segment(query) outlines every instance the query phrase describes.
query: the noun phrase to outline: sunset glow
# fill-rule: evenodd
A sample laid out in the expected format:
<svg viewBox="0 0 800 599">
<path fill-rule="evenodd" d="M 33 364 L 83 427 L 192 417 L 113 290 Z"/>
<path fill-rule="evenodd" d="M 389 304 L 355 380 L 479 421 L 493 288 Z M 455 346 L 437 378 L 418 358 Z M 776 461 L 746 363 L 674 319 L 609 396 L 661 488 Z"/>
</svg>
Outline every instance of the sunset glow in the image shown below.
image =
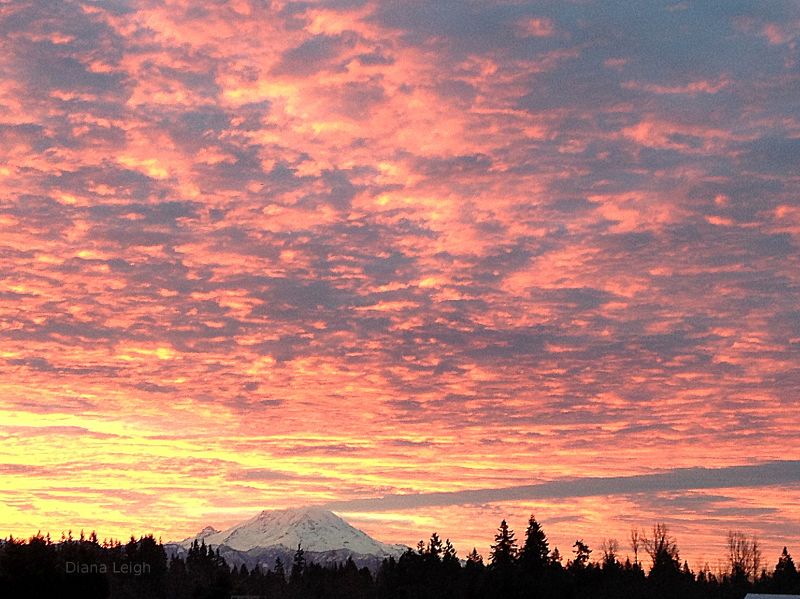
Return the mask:
<svg viewBox="0 0 800 599">
<path fill-rule="evenodd" d="M 452 539 L 462 556 L 475 545 L 484 554 L 501 517 L 521 531 L 533 511 L 564 556 L 578 536 L 596 548 L 604 537 L 617 537 L 625 555 L 630 528 L 666 521 L 692 567 L 722 559 L 728 529 L 757 534 L 770 566 L 784 544 L 800 553 L 800 8 L 796 2 L 619 2 L 256 0 L 216 3 L 185 0 L 79 0 L 54 3 L 15 1 L 0 5 L 0 536 L 95 528 L 101 537 L 151 533 L 179 540 L 210 524 L 222 529 L 267 508 L 323 503 L 379 540 L 412 545 L 435 530 Z"/>
</svg>

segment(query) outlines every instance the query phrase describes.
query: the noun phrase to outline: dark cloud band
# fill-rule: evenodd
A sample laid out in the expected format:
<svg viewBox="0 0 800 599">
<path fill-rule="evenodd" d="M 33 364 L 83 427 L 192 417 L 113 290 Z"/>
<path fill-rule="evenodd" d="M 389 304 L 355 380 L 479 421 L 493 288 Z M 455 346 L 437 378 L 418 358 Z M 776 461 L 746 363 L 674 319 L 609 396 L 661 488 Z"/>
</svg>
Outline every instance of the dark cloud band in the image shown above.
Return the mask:
<svg viewBox="0 0 800 599">
<path fill-rule="evenodd" d="M 325 505 L 329 509 L 343 511 L 379 511 L 439 506 L 582 497 L 729 488 L 758 488 L 776 485 L 800 484 L 800 460 L 786 460 L 753 465 L 736 466 L 721 468 L 682 468 L 655 474 L 612 477 L 589 477 L 493 489 L 482 489 L 446 492 L 389 495 L 379 498 L 332 502 Z"/>
</svg>

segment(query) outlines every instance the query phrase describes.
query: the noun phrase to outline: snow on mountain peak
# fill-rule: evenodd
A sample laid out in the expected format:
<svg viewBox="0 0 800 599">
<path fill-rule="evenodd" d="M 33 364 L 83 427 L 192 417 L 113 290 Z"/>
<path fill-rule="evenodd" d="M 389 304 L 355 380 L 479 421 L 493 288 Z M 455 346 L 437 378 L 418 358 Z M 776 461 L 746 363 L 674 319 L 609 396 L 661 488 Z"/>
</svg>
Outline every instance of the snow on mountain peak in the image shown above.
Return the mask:
<svg viewBox="0 0 800 599">
<path fill-rule="evenodd" d="M 189 537 L 180 542 L 180 545 L 184 546 L 188 548 L 194 540 L 200 541 L 221 532 L 211 526 L 207 526 L 193 537 Z"/>
<path fill-rule="evenodd" d="M 239 551 L 247 551 L 251 549 L 281 546 L 291 550 L 295 550 L 299 544 L 307 551 L 322 552 L 345 549 L 357 554 L 382 556 L 387 555 L 397 555 L 401 552 L 398 547 L 378 542 L 362 531 L 352 526 L 332 512 L 318 507 L 311 506 L 291 509 L 265 510 L 254 517 L 223 531 L 216 531 L 209 526 L 197 536 L 183 541 L 181 545 L 188 547 L 194 539 L 205 539 L 205 544 L 214 546 L 223 545 Z M 204 535 L 209 530 L 214 531 Z"/>
</svg>

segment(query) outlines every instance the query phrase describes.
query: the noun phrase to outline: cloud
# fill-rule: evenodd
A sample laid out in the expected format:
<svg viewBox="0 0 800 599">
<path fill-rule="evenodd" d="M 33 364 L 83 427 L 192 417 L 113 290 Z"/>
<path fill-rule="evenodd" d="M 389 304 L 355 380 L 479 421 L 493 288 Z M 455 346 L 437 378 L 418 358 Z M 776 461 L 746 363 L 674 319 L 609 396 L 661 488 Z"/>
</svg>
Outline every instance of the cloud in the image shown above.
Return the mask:
<svg viewBox="0 0 800 599">
<path fill-rule="evenodd" d="M 389 495 L 379 498 L 330 502 L 324 505 L 329 509 L 344 511 L 383 511 L 412 509 L 426 507 L 552 499 L 567 499 L 579 497 L 596 497 L 612 495 L 629 495 L 641 493 L 657 493 L 707 489 L 744 488 L 761 488 L 776 485 L 792 485 L 800 483 L 800 461 L 785 460 L 750 466 L 734 466 L 722 468 L 706 468 L 700 467 L 675 469 L 663 473 L 613 477 L 590 477 L 500 488 L 400 495 Z"/>
<path fill-rule="evenodd" d="M 553 482 L 518 493 L 556 495 L 680 485 L 735 463 L 768 463 L 795 450 L 800 424 L 794 408 L 800 351 L 797 179 L 797 3 L 739 0 L 723 3 L 486 2 L 417 0 L 407 3 L 348 1 L 264 3 L 92 2 L 57 6 L 21 1 L 0 8 L 0 398 L 5 463 L 41 468 L 35 477 L 3 486 L 3 500 L 36 507 L 0 526 L 34 527 L 83 514 L 127 536 L 131 517 L 146 530 L 154 525 L 143 497 L 158 498 L 188 535 L 202 514 L 242 515 L 285 504 L 476 489 L 492 498 L 529 477 Z M 46 494 L 64 482 L 48 475 L 61 458 L 88 465 L 74 486 L 96 489 L 98 511 L 65 497 L 63 506 Z M 768 517 L 794 522 L 798 509 L 790 503 L 751 505 L 734 493 L 730 509 L 778 509 Z M 132 486 L 143 491 L 128 508 L 101 495 Z M 572 514 L 579 523 L 593 522 L 588 502 Z M 230 474 L 251 471 L 265 479 L 227 480 Z M 651 480 L 645 468 L 678 470 Z M 749 471 L 722 471 L 732 485 Z M 486 514 L 497 515 L 502 506 L 484 502 Z M 270 486 L 273 472 L 290 476 Z M 454 532 L 472 530 L 464 517 Z"/>
</svg>

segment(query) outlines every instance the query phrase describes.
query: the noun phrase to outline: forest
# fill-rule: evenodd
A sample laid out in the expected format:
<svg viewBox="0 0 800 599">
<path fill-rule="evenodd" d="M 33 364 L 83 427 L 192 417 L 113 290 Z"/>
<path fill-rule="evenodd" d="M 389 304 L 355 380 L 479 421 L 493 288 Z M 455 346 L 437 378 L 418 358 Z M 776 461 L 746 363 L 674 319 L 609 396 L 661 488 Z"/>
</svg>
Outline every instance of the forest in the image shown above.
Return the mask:
<svg viewBox="0 0 800 599">
<path fill-rule="evenodd" d="M 485 561 L 475 548 L 461 558 L 452 543 L 435 533 L 396 559 L 387 558 L 375 572 L 357 566 L 353 560 L 326 567 L 307 562 L 302 545 L 297 548 L 291 565 L 279 562 L 250 571 L 245 567 L 229 567 L 216 550 L 195 541 L 185 558 L 169 557 L 163 545 L 150 535 L 123 543 L 117 540 L 99 541 L 95 533 L 74 538 L 70 532 L 57 541 L 39 533 L 26 540 L 10 538 L 0 541 L 0 597 L 115 599 L 225 599 L 234 598 L 307 599 L 497 599 L 501 598 L 560 599 L 604 598 L 649 599 L 741 599 L 749 592 L 800 594 L 800 576 L 786 547 L 774 563 L 764 562 L 758 540 L 738 531 L 728 532 L 724 566 L 693 571 L 685 561 L 681 562 L 677 541 L 664 524 L 657 524 L 648 531 L 632 530 L 627 543 L 634 558 L 621 559 L 620 544 L 609 538 L 596 550 L 577 538 L 568 557 L 551 547 L 544 530 L 533 515 L 519 541 L 504 519 L 500 525 Z"/>
</svg>

